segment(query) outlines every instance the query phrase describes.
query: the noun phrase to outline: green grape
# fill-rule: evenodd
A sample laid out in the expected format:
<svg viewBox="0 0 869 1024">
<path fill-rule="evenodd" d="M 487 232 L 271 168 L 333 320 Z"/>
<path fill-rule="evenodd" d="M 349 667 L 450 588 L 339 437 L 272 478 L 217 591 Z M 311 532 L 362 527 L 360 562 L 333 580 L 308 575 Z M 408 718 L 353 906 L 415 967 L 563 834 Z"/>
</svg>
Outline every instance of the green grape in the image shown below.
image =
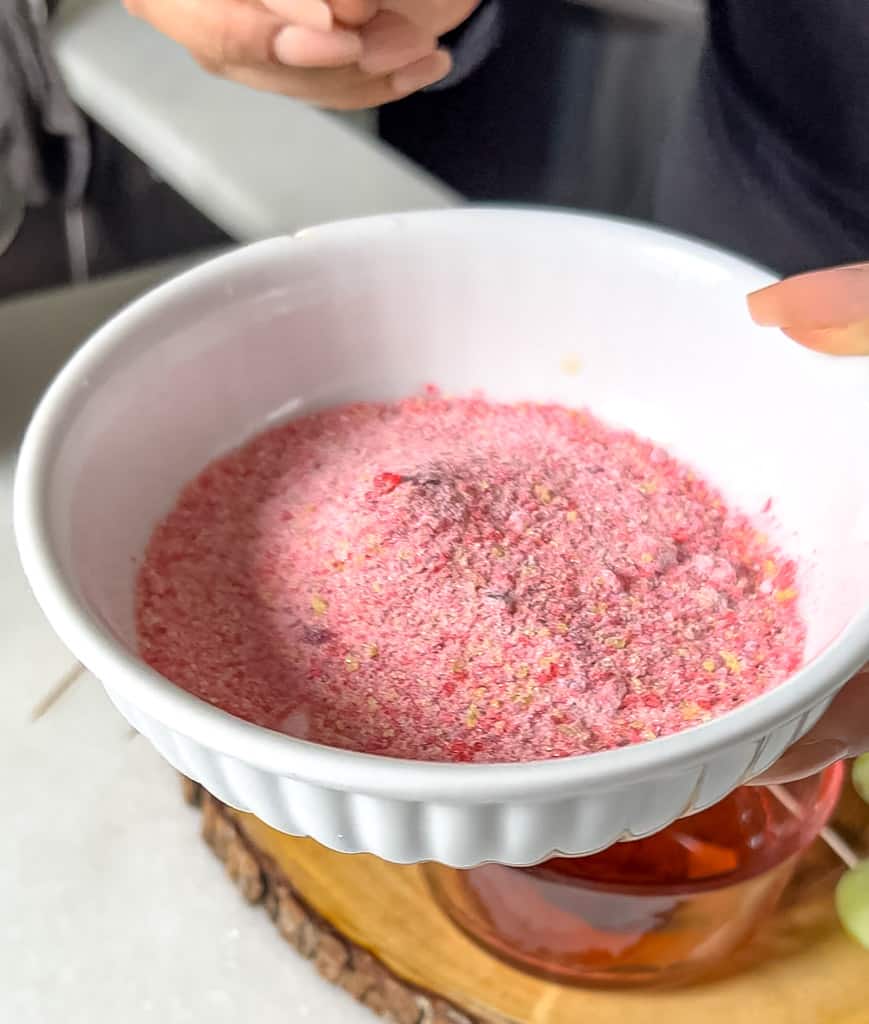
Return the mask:
<svg viewBox="0 0 869 1024">
<path fill-rule="evenodd" d="M 853 765 L 852 772 L 852 779 L 854 787 L 863 800 L 869 803 L 869 753 L 856 759 Z"/>
<path fill-rule="evenodd" d="M 842 926 L 864 948 L 869 949 L 869 860 L 858 863 L 841 878 L 836 889 L 835 896 L 836 909 Z"/>
</svg>

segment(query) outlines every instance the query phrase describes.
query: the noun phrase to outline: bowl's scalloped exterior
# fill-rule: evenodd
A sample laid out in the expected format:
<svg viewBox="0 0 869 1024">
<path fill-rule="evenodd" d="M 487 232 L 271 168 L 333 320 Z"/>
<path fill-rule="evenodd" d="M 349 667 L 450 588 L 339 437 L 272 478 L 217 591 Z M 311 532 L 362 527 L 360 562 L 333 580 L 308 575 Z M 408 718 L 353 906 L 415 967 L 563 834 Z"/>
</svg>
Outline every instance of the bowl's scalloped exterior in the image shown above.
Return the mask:
<svg viewBox="0 0 869 1024">
<path fill-rule="evenodd" d="M 536 864 L 556 854 L 585 855 L 604 849 L 620 839 L 641 837 L 661 830 L 677 818 L 715 804 L 740 784 L 767 769 L 793 742 L 808 732 L 830 704 L 827 698 L 765 734 L 715 753 L 678 774 L 663 773 L 616 787 L 588 787 L 552 795 L 551 800 L 450 803 L 390 798 L 331 788 L 310 780 L 282 777 L 207 746 L 180 733 L 135 707 L 106 685 L 109 696 L 121 713 L 178 771 L 196 781 L 223 802 L 243 812 L 250 812 L 281 833 L 309 837 L 338 852 L 371 854 L 396 863 L 435 861 L 457 868 L 469 868 L 489 861 L 516 866 Z"/>
</svg>

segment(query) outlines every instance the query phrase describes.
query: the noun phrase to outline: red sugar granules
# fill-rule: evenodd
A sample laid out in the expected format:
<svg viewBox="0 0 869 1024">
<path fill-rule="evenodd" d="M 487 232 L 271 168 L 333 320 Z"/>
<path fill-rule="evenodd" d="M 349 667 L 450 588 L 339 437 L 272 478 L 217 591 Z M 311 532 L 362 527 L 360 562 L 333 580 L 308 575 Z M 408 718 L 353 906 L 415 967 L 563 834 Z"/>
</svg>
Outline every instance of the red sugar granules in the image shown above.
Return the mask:
<svg viewBox="0 0 869 1024">
<path fill-rule="evenodd" d="M 612 430 L 588 414 L 554 406 L 508 405 L 427 396 L 392 404 L 355 404 L 317 413 L 265 433 L 210 465 L 184 489 L 174 509 L 152 536 L 138 582 L 138 631 L 145 661 L 180 686 L 242 718 L 324 744 L 419 760 L 512 761 L 551 758 L 616 747 L 671 733 L 728 711 L 786 679 L 801 663 L 805 633 L 796 602 L 795 569 L 744 517 L 727 509 L 717 492 L 658 447 L 627 432 Z"/>
</svg>

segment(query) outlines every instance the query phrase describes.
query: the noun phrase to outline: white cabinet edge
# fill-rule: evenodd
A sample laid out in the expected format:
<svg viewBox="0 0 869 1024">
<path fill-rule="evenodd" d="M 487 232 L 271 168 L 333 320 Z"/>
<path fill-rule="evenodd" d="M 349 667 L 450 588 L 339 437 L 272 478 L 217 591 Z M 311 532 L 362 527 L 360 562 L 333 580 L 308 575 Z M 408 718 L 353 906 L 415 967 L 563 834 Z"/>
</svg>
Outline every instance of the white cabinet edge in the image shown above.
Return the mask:
<svg viewBox="0 0 869 1024">
<path fill-rule="evenodd" d="M 458 195 L 360 127 L 361 118 L 326 114 L 281 96 L 259 93 L 204 73 L 185 51 L 144 24 L 130 17 L 116 0 L 66 0 L 53 24 L 55 53 L 71 93 L 82 109 L 152 168 L 165 181 L 234 238 L 245 241 L 295 231 L 303 227 L 336 219 L 400 210 L 436 208 L 457 204 Z"/>
</svg>

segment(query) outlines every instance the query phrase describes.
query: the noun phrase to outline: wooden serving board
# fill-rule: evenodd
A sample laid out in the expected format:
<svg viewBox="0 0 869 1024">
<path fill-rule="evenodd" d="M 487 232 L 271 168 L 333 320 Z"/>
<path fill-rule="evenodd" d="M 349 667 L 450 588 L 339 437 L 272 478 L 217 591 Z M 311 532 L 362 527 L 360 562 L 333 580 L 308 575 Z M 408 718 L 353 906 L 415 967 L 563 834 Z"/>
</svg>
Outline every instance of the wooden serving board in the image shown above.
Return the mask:
<svg viewBox="0 0 869 1024">
<path fill-rule="evenodd" d="M 717 979 L 684 989 L 618 992 L 576 989 L 527 975 L 495 959 L 459 932 L 431 899 L 419 868 L 392 865 L 370 856 L 336 854 L 310 840 L 286 837 L 254 818 L 226 807 L 185 779 L 187 800 L 202 808 L 203 834 L 249 902 L 263 903 L 283 937 L 330 979 L 394 1024 L 577 1024 L 689 1024 L 869 1024 L 869 956 L 840 931 L 833 912 L 832 891 L 842 869 L 825 845 L 818 843 L 805 857 L 779 909 L 767 927 Z M 834 825 L 856 848 L 869 849 L 869 809 L 851 792 L 844 793 Z"/>
</svg>

